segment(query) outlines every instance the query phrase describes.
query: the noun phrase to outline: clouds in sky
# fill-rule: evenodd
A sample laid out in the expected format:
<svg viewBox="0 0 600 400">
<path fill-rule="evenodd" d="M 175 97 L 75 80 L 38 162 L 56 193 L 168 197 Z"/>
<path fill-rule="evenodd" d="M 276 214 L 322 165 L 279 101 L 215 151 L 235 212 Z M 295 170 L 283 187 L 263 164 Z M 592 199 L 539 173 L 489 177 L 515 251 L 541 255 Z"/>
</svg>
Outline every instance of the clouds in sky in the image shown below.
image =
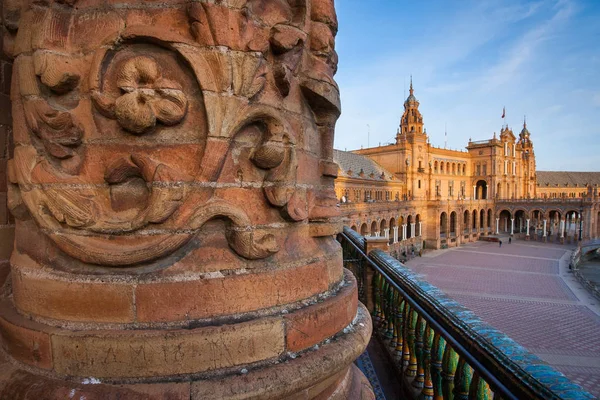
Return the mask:
<svg viewBox="0 0 600 400">
<path fill-rule="evenodd" d="M 425 0 L 417 2 L 400 2 L 396 0 L 336 0 L 340 29 L 337 40 L 340 63 L 337 78 L 342 94 L 343 113 L 337 125 L 336 148 L 348 150 L 381 143 L 393 142 L 412 73 L 415 91 L 432 145 L 444 145 L 444 126 L 448 125 L 448 148 L 464 149 L 468 141 L 490 138 L 500 130 L 502 109 L 506 105 L 506 120 L 518 135 L 525 113 L 535 147 L 538 169 L 553 170 L 600 170 L 600 46 L 600 0 L 545 0 L 531 1 L 499 0 Z"/>
</svg>

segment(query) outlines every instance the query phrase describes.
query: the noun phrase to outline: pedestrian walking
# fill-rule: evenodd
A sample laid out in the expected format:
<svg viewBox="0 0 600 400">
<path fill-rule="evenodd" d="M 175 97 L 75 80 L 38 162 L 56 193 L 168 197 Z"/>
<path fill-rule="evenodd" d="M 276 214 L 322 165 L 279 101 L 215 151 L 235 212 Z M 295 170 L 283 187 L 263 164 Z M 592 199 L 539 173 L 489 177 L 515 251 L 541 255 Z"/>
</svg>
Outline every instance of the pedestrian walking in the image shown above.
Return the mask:
<svg viewBox="0 0 600 400">
<path fill-rule="evenodd" d="M 509 244 L 511 244 L 512 240 L 511 236 L 510 238 L 509 236 Z"/>
<path fill-rule="evenodd" d="M 502 246 L 502 242 L 503 241 L 499 240 L 499 245 L 500 249 Z"/>
</svg>

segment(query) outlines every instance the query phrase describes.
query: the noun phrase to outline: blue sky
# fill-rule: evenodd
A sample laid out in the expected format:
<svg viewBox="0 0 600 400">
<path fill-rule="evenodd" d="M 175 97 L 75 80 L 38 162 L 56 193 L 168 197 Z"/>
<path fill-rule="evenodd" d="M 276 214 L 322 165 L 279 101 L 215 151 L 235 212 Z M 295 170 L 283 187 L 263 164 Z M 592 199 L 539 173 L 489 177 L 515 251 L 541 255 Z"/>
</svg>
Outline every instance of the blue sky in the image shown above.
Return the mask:
<svg viewBox="0 0 600 400">
<path fill-rule="evenodd" d="M 600 0 L 543 0 L 537 1 L 489 0 L 336 0 L 339 24 L 336 48 L 339 54 L 339 69 L 336 78 L 341 90 L 343 112 L 336 129 L 336 148 L 349 150 L 367 146 L 367 130 L 370 125 L 370 146 L 393 142 L 408 91 L 409 80 L 412 73 L 415 91 L 431 142 L 435 146 L 444 146 L 444 125 L 448 127 L 448 148 L 464 149 L 469 139 L 480 140 L 489 138 L 502 127 L 502 109 L 506 105 L 506 121 L 518 136 L 525 114 L 534 145 L 538 170 L 600 171 Z"/>
</svg>

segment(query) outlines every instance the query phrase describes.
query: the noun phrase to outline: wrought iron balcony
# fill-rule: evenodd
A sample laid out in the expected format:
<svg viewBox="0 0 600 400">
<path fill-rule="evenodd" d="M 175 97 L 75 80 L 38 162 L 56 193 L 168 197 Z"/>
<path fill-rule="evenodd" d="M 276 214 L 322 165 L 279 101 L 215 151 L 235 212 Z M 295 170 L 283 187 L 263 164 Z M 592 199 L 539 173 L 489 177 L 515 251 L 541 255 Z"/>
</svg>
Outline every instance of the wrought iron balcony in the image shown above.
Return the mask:
<svg viewBox="0 0 600 400">
<path fill-rule="evenodd" d="M 365 254 L 365 239 L 347 227 L 338 237 L 343 249 L 345 267 L 351 270 L 357 277 L 360 301 L 368 307 L 373 319 L 373 333 L 383 345 L 393 361 L 398 380 L 406 397 L 418 399 L 593 399 L 594 397 L 501 332 L 484 323 L 470 311 L 445 295 L 442 291 L 419 278 L 402 264 L 383 251 L 376 249 Z"/>
</svg>

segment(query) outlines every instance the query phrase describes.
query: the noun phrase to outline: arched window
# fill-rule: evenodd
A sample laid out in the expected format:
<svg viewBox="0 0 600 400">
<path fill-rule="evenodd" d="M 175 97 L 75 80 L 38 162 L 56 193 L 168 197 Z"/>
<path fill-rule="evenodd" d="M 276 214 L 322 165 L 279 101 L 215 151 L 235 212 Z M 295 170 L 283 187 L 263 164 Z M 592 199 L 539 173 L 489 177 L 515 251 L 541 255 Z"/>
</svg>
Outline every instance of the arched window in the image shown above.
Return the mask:
<svg viewBox="0 0 600 400">
<path fill-rule="evenodd" d="M 367 236 L 369 232 L 368 233 L 368 228 L 366 223 L 364 223 L 361 225 L 360 234 L 363 236 Z"/>
<path fill-rule="evenodd" d="M 447 216 L 446 212 L 442 212 L 440 216 L 440 235 L 442 238 L 446 237 L 447 233 Z"/>
<path fill-rule="evenodd" d="M 456 212 L 453 211 L 450 215 L 450 232 L 451 236 L 455 236 L 456 234 L 457 217 Z"/>
</svg>

